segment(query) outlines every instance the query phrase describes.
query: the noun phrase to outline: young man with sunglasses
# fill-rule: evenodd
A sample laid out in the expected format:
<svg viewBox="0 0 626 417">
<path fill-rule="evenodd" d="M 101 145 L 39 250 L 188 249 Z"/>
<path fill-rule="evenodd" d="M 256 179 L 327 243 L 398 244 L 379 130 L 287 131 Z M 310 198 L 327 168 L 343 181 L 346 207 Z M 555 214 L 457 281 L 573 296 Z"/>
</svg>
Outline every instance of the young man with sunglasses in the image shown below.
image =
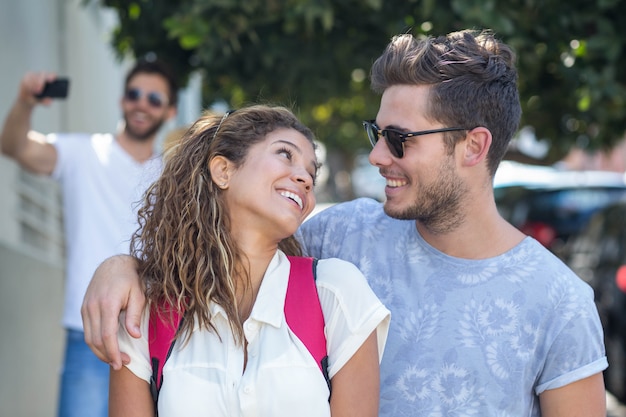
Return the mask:
<svg viewBox="0 0 626 417">
<path fill-rule="evenodd" d="M 369 160 L 386 180 L 384 204 L 370 199 L 359 199 L 328 208 L 303 224 L 299 233 L 308 255 L 321 258 L 338 257 L 357 264 L 380 299 L 393 313 L 381 370 L 380 416 L 484 416 L 605 417 L 606 411 L 602 371 L 607 367 L 602 330 L 590 287 L 535 240 L 522 234 L 499 215 L 493 196 L 493 176 L 519 123 L 521 113 L 513 51 L 488 32 L 463 31 L 436 38 L 417 39 L 410 35 L 395 36 L 371 70 L 372 88 L 383 95 L 376 120 L 363 122 L 373 148 Z M 86 296 L 82 311 L 91 347 L 116 368 L 128 357 L 118 352 L 116 338 L 118 309 L 127 308 L 125 324 L 135 336 L 143 301 L 131 258 L 114 256 L 99 268 Z"/>
<path fill-rule="evenodd" d="M 14 159 L 25 169 L 36 174 L 47 175 L 58 181 L 62 190 L 66 251 L 66 280 L 63 324 L 66 329 L 66 347 L 60 387 L 59 416 L 104 417 L 108 415 L 108 390 L 109 368 L 96 357 L 85 343 L 80 310 L 84 294 L 94 271 L 101 261 L 114 254 L 128 251 L 130 238 L 137 226 L 134 206 L 149 183 L 156 179 L 161 170 L 161 157 L 155 154 L 154 145 L 157 134 L 164 122 L 175 116 L 178 90 L 177 81 L 167 66 L 161 62 L 141 60 L 127 74 L 120 106 L 124 122 L 123 127 L 114 134 L 93 134 L 61 133 L 45 135 L 31 130 L 31 116 L 37 105 L 49 105 L 52 98 L 36 98 L 42 91 L 46 82 L 55 80 L 55 75 L 47 73 L 27 73 L 21 81 L 17 98 L 5 120 L 0 136 L 2 153 Z"/>
</svg>

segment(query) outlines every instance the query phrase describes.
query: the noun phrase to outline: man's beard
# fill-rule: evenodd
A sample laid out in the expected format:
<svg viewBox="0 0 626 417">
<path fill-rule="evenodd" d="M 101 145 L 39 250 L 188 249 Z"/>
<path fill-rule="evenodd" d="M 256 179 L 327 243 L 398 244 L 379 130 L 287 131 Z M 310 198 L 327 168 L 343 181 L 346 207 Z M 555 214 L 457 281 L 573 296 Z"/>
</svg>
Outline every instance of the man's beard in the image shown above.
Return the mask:
<svg viewBox="0 0 626 417">
<path fill-rule="evenodd" d="M 391 217 L 402 220 L 415 220 L 434 233 L 446 233 L 455 229 L 463 222 L 465 215 L 461 210 L 462 199 L 467 193 L 467 188 L 457 174 L 454 167 L 453 158 L 449 158 L 440 168 L 435 181 L 422 187 L 416 196 L 414 203 L 407 208 L 395 211 L 385 205 L 384 209 L 386 214 Z"/>
<path fill-rule="evenodd" d="M 150 128 L 144 132 L 138 132 L 132 128 L 128 122 L 128 118 L 126 115 L 124 118 L 125 125 L 124 129 L 129 138 L 136 141 L 141 142 L 147 141 L 153 138 L 160 129 L 166 120 L 162 118 L 152 124 Z"/>
</svg>

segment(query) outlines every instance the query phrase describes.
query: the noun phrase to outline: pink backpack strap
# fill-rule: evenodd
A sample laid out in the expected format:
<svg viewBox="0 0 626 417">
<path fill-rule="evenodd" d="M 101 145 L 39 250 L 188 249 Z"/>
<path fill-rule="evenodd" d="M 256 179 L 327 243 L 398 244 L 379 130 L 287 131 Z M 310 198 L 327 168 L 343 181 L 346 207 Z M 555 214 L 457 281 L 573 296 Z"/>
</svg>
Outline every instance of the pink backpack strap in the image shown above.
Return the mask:
<svg viewBox="0 0 626 417">
<path fill-rule="evenodd" d="M 160 389 L 163 382 L 162 372 L 164 364 L 169 357 L 174 346 L 176 332 L 182 322 L 182 316 L 176 311 L 167 308 L 163 308 L 160 315 L 157 309 L 158 306 L 152 305 L 150 313 L 148 335 L 149 351 L 151 360 L 152 372 L 150 383 L 151 392 L 155 407 L 155 415 L 158 415 L 157 408 L 157 402 Z M 168 322 L 171 313 L 172 314 L 173 326 Z"/>
<path fill-rule="evenodd" d="M 289 256 L 288 258 L 291 264 L 291 268 L 284 308 L 285 315 L 288 326 L 303 343 L 311 353 L 330 386 L 327 369 L 328 359 L 325 334 L 324 330 L 325 322 L 315 282 L 317 259 L 306 257 L 297 257 Z"/>
<path fill-rule="evenodd" d="M 288 326 L 307 348 L 320 368 L 330 389 L 330 380 L 328 374 L 328 360 L 324 328 L 325 322 L 315 282 L 317 259 L 312 258 L 288 256 L 291 266 L 284 310 L 285 315 Z M 171 311 L 174 327 L 168 321 L 170 312 L 168 308 L 160 306 L 162 313 L 158 314 L 156 305 L 151 307 L 148 334 L 148 339 L 152 370 L 150 385 L 156 413 L 158 396 L 163 382 L 163 366 L 170 355 L 174 346 L 176 332 L 182 323 L 182 315 L 175 311 Z"/>
</svg>

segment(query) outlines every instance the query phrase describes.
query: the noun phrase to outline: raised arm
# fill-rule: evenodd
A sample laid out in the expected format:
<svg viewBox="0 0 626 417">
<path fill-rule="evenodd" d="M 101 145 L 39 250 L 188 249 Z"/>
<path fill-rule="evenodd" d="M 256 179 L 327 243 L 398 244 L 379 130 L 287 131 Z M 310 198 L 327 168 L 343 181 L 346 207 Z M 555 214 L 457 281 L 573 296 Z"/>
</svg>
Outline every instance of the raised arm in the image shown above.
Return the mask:
<svg viewBox="0 0 626 417">
<path fill-rule="evenodd" d="M 0 145 L 2 153 L 15 160 L 24 168 L 36 174 L 51 174 L 56 163 L 57 155 L 55 148 L 50 144 L 46 143 L 43 135 L 31 130 L 31 119 L 33 111 L 36 105 L 41 104 L 48 105 L 52 100 L 48 98 L 39 100 L 34 96 L 43 90 L 46 81 L 55 79 L 54 74 L 40 73 L 27 73 L 20 82 L 18 95 L 5 120 L 0 136 Z"/>
<path fill-rule="evenodd" d="M 606 394 L 602 374 L 599 373 L 586 378 L 572 383 L 560 388 L 544 391 L 540 396 L 540 400 L 541 412 L 543 417 L 606 417 Z"/>
<path fill-rule="evenodd" d="M 142 313 L 145 303 L 145 298 L 139 282 L 139 278 L 136 269 L 137 265 L 135 259 L 128 255 L 116 255 L 105 260 L 96 270 L 86 292 L 81 309 L 85 335 L 85 341 L 98 357 L 112 366 L 114 370 L 120 370 L 123 363 L 129 363 L 128 356 L 120 352 L 117 340 L 119 317 L 121 311 L 126 309 L 126 318 L 125 323 L 128 333 L 134 337 L 141 337 L 139 327 Z"/>
</svg>

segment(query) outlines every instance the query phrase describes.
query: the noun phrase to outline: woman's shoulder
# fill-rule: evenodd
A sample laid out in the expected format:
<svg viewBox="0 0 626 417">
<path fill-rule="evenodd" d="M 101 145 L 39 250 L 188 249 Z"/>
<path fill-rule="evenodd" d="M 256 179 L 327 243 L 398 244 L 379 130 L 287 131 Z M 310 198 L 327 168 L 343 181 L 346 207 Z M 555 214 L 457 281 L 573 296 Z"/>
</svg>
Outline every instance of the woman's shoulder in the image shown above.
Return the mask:
<svg viewBox="0 0 626 417">
<path fill-rule="evenodd" d="M 335 273 L 343 271 L 353 274 L 360 274 L 360 272 L 356 265 L 351 262 L 337 258 L 333 257 L 331 258 L 325 258 L 317 259 L 317 264 L 318 272 L 323 271 L 321 272 L 326 273 L 331 271 Z"/>
<path fill-rule="evenodd" d="M 359 287 L 368 287 L 366 279 L 357 266 L 350 262 L 337 258 L 326 258 L 317 260 L 317 267 L 316 278 L 318 285 L 325 286 L 342 290 L 358 290 Z"/>
</svg>

